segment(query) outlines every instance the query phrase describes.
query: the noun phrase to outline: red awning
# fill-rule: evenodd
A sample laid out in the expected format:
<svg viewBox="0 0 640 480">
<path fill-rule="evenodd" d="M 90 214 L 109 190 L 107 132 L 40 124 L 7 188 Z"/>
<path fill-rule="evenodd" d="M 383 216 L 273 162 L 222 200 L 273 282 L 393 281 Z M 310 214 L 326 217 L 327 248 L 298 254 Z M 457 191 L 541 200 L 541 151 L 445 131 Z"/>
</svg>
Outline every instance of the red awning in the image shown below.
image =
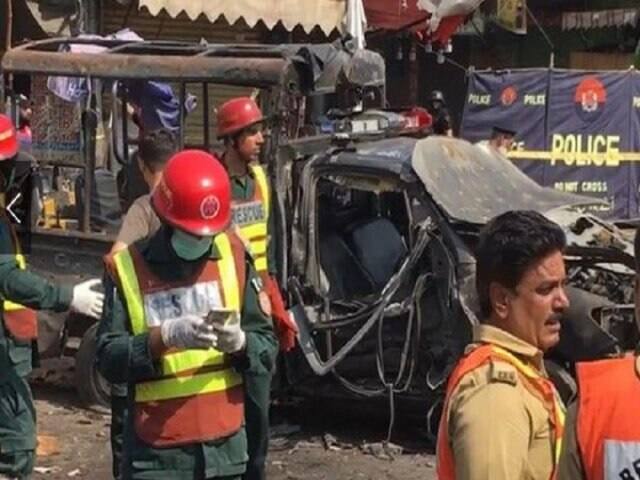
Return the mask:
<svg viewBox="0 0 640 480">
<path fill-rule="evenodd" d="M 418 9 L 416 0 L 364 0 L 365 11 L 368 25 L 370 29 L 381 29 L 396 30 L 425 18 L 426 19 L 429 15 L 426 11 Z M 425 23 L 423 23 L 416 28 L 423 28 Z"/>
<path fill-rule="evenodd" d="M 460 25 L 464 23 L 465 15 L 456 15 L 442 18 L 436 31 L 428 35 L 426 20 L 431 16 L 427 11 L 418 8 L 416 0 L 363 0 L 369 29 L 399 30 L 410 25 L 412 30 L 416 32 L 421 41 L 445 44 L 457 30 Z"/>
</svg>

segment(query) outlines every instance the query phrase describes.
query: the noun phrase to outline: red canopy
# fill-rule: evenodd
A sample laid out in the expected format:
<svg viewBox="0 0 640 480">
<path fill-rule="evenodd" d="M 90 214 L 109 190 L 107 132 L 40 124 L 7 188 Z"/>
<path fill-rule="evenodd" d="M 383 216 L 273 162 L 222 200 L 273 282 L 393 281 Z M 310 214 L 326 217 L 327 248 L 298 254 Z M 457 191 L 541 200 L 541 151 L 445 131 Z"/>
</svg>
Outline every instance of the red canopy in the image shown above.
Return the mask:
<svg viewBox="0 0 640 480">
<path fill-rule="evenodd" d="M 418 9 L 416 0 L 364 0 L 364 4 L 368 27 L 375 29 L 382 29 L 395 30 L 400 29 L 404 26 L 428 17 L 429 15 L 426 11 Z M 423 28 L 425 24 L 421 24 L 418 28 Z"/>
<path fill-rule="evenodd" d="M 427 35 L 426 30 L 426 22 L 420 20 L 426 20 L 430 15 L 425 11 L 418 8 L 416 0 L 364 0 L 364 4 L 368 27 L 374 29 L 399 30 L 406 26 L 414 24 L 411 29 L 417 33 L 421 40 L 444 43 L 452 36 L 460 25 L 464 22 L 465 16 L 453 16 L 442 19 L 438 28 L 431 36 Z"/>
</svg>

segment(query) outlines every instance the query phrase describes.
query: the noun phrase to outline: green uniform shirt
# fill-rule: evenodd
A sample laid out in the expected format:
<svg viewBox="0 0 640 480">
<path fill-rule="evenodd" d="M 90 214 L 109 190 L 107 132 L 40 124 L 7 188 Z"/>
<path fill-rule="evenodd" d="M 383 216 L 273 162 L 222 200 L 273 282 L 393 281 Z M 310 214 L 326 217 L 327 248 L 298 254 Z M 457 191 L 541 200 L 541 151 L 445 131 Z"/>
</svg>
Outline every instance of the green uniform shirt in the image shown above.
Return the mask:
<svg viewBox="0 0 640 480">
<path fill-rule="evenodd" d="M 250 168 L 248 172 L 245 176 L 237 176 L 231 177 L 232 199 L 239 201 L 245 201 L 253 199 L 256 187 L 256 182 Z M 277 275 L 277 270 L 275 244 L 275 238 L 272 233 L 275 232 L 275 216 L 273 215 L 272 200 L 271 205 L 267 205 L 269 213 L 267 229 L 268 240 L 267 247 L 267 252 L 268 272 L 272 275 Z"/>
<path fill-rule="evenodd" d="M 13 241 L 7 219 L 0 219 L 0 296 L 2 300 L 9 300 L 37 310 L 51 310 L 61 312 L 69 309 L 72 298 L 72 288 L 68 286 L 61 286 L 54 284 L 31 272 L 19 269 L 15 259 Z M 4 320 L 0 324 L 0 384 L 9 380 L 8 371 L 13 368 L 19 376 L 23 377 L 29 374 L 32 368 L 32 343 L 14 341 L 5 330 Z M 0 309 L 0 315 L 4 315 L 4 311 Z"/>
<path fill-rule="evenodd" d="M 245 469 L 247 445 L 244 428 L 230 437 L 211 442 L 193 444 L 177 448 L 153 448 L 139 440 L 134 430 L 133 415 L 129 415 L 125 427 L 124 449 L 126 458 L 123 478 L 144 479 L 193 479 L 204 473 L 206 479 L 211 477 L 241 475 Z M 109 278 L 105 284 L 105 306 L 97 335 L 97 355 L 98 367 L 107 380 L 116 383 L 128 383 L 128 408 L 133 413 L 135 384 L 139 380 L 151 378 L 158 374 L 157 365 L 150 355 L 148 333 L 132 336 L 127 310 L 122 294 Z M 251 260 L 247 255 L 246 284 L 243 302 L 241 322 L 247 341 L 245 356 L 235 358 L 234 368 L 245 374 L 268 374 L 274 367 L 273 359 L 278 347 L 270 319 L 260 309 L 256 285 L 261 285 Z M 191 276 L 194 263 L 179 259 L 170 247 L 170 229 L 163 227 L 153 237 L 135 243 L 153 273 L 172 282 Z M 219 258 L 219 254 L 213 245 L 210 256 L 215 259 Z"/>
</svg>

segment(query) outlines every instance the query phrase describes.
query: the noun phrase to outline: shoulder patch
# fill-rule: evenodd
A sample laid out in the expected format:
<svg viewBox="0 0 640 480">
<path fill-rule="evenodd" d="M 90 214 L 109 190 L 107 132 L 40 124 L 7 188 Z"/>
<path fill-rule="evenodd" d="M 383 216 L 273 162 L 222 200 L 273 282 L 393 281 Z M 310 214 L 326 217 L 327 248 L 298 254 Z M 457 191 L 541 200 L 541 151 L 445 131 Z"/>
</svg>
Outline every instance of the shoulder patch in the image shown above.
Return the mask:
<svg viewBox="0 0 640 480">
<path fill-rule="evenodd" d="M 260 291 L 258 294 L 258 301 L 259 307 L 263 314 L 268 317 L 272 317 L 272 309 L 271 302 L 268 295 L 265 291 Z"/>
<path fill-rule="evenodd" d="M 518 375 L 517 371 L 515 367 L 507 363 L 500 361 L 492 361 L 489 374 L 489 381 L 492 383 L 496 382 L 509 384 L 515 386 L 518 382 Z"/>
</svg>

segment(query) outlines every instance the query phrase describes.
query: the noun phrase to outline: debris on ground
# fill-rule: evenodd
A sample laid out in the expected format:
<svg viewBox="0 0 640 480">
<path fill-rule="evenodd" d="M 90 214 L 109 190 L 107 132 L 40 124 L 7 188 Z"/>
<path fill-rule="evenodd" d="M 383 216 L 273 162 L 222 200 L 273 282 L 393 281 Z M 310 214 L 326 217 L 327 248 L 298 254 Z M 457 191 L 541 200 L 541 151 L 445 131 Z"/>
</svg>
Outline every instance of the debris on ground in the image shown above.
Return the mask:
<svg viewBox="0 0 640 480">
<path fill-rule="evenodd" d="M 37 444 L 36 455 L 39 457 L 46 457 L 59 454 L 60 453 L 60 449 L 57 438 L 51 435 L 37 435 Z"/>
<path fill-rule="evenodd" d="M 322 438 L 323 443 L 326 450 L 334 451 L 349 450 L 355 448 L 351 443 L 340 441 L 334 436 L 328 433 L 325 433 Z"/>
<path fill-rule="evenodd" d="M 374 456 L 376 458 L 384 460 L 393 461 L 397 457 L 403 454 L 403 447 L 389 442 L 381 442 L 369 443 L 365 442 L 361 444 L 360 449 L 363 453 Z"/>
<path fill-rule="evenodd" d="M 52 467 L 34 467 L 34 472 L 38 474 L 45 475 L 60 473 L 63 470 L 59 467 L 54 466 Z"/>
</svg>

